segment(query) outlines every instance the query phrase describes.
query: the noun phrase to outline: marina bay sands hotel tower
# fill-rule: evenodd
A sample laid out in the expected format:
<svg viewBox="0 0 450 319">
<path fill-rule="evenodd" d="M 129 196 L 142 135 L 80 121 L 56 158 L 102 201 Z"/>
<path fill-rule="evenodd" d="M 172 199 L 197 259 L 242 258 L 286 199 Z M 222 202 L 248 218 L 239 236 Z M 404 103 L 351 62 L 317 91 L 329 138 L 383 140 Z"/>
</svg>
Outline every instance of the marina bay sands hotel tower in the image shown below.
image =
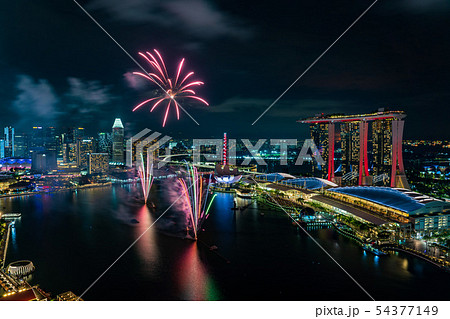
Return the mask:
<svg viewBox="0 0 450 319">
<path fill-rule="evenodd" d="M 378 112 L 370 114 L 344 115 L 327 115 L 321 114 L 297 122 L 310 125 L 311 136 L 326 163 L 326 167 L 321 168 L 321 176 L 340 185 L 373 185 L 397 187 L 409 189 L 404 169 L 402 151 L 402 143 L 405 113 L 401 111 L 385 111 L 381 108 Z"/>
</svg>

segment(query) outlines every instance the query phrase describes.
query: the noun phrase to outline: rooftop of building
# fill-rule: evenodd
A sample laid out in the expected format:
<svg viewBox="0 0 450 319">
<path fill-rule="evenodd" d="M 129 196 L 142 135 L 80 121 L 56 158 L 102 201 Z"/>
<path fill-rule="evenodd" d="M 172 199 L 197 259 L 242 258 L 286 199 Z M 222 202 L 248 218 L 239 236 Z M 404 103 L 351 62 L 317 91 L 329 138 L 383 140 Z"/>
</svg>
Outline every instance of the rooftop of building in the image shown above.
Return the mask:
<svg viewBox="0 0 450 319">
<path fill-rule="evenodd" d="M 23 291 L 20 291 L 16 293 L 8 293 L 1 298 L 0 297 L 0 301 L 28 301 L 39 300 L 41 296 L 40 295 L 34 288 L 30 288 Z"/>
<path fill-rule="evenodd" d="M 6 157 L 8 158 L 4 158 L 0 159 L 0 165 L 3 164 L 10 164 L 8 165 L 15 164 L 31 164 L 31 160 L 30 158 L 12 157 Z"/>
<path fill-rule="evenodd" d="M 19 188 L 28 187 L 32 186 L 33 183 L 30 181 L 26 180 L 22 180 L 20 181 L 19 181 L 10 185 L 9 187 L 10 189 Z"/>
<path fill-rule="evenodd" d="M 335 200 L 326 197 L 322 195 L 316 195 L 311 198 L 320 202 L 337 208 L 343 210 L 360 218 L 375 225 L 379 226 L 385 224 L 390 222 L 378 216 L 373 215 L 368 211 L 364 209 L 354 207 L 348 204 Z"/>
<path fill-rule="evenodd" d="M 265 184 L 264 187 L 281 191 L 285 192 L 288 191 L 292 191 L 292 190 L 300 192 L 307 194 L 311 194 L 315 193 L 307 189 L 301 189 L 293 187 L 287 186 L 281 184 L 273 183 L 267 183 L 269 184 Z"/>
<path fill-rule="evenodd" d="M 355 186 L 351 187 L 342 187 L 331 189 L 330 191 L 344 194 L 370 201 L 378 204 L 399 210 L 407 213 L 411 213 L 419 210 L 432 203 L 443 203 L 443 202 L 435 198 L 402 188 L 397 188 L 365 186 Z"/>
<path fill-rule="evenodd" d="M 283 173 L 272 173 L 268 174 L 258 175 L 257 178 L 264 181 L 271 182 L 277 182 L 287 186 L 298 188 L 302 188 L 310 190 L 314 190 L 324 188 L 337 187 L 338 185 L 334 183 L 327 180 L 315 177 L 296 177 L 292 175 Z"/>
<path fill-rule="evenodd" d="M 113 128 L 121 128 L 123 129 L 124 127 L 120 118 L 116 118 L 113 125 Z"/>
<path fill-rule="evenodd" d="M 84 300 L 75 294 L 71 291 L 67 291 L 67 292 L 57 295 L 57 300 L 62 301 L 84 301 Z"/>
<path fill-rule="evenodd" d="M 315 177 L 298 177 L 300 178 L 296 178 L 287 180 L 283 180 L 281 183 L 295 187 L 305 188 L 306 189 L 311 190 L 315 190 L 323 188 L 328 188 L 337 187 L 338 185 L 334 183 L 324 179 Z"/>
<path fill-rule="evenodd" d="M 398 119 L 403 119 L 407 114 L 403 111 L 380 110 L 377 112 L 362 114 L 344 115 L 346 114 L 316 114 L 315 116 L 300 120 L 296 122 L 303 123 L 315 124 L 317 123 L 340 122 L 348 122 L 366 120 L 376 120 L 397 118 Z"/>
<path fill-rule="evenodd" d="M 283 173 L 271 173 L 267 174 L 264 174 L 256 176 L 259 179 L 264 179 L 262 180 L 273 182 L 280 181 L 287 178 L 288 179 L 294 179 L 295 177 L 289 174 Z"/>
</svg>

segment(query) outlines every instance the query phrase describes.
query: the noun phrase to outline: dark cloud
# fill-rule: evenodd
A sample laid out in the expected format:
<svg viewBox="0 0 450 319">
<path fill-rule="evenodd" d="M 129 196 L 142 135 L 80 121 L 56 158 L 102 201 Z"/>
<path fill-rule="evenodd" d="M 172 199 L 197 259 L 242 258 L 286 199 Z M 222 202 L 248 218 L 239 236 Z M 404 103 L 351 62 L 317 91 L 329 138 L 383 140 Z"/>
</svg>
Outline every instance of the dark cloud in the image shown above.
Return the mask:
<svg viewBox="0 0 450 319">
<path fill-rule="evenodd" d="M 44 79 L 35 80 L 31 76 L 25 75 L 19 75 L 17 78 L 16 88 L 18 92 L 16 98 L 12 103 L 14 111 L 24 115 L 19 117 L 20 121 L 16 124 L 21 127 L 35 125 L 35 123 L 52 123 L 59 114 L 58 109 L 59 98 L 56 94 L 54 88 Z"/>
<path fill-rule="evenodd" d="M 114 109 L 114 105 L 118 99 L 111 91 L 113 86 L 107 85 L 97 80 L 84 80 L 73 77 L 68 77 L 67 82 L 68 86 L 65 91 L 61 96 L 60 110 L 58 118 L 58 124 L 62 126 L 67 125 L 67 123 L 75 123 L 80 126 L 89 128 L 88 132 L 96 133 L 96 131 L 106 129 L 110 125 L 111 119 L 105 118 L 105 114 L 110 114 Z"/>
<path fill-rule="evenodd" d="M 12 110 L 17 113 L 17 117 L 20 121 L 16 121 L 14 125 L 22 130 L 28 130 L 31 126 L 42 125 L 59 125 L 63 126 L 76 124 L 81 126 L 92 127 L 98 126 L 100 120 L 104 114 L 111 110 L 111 103 L 117 98 L 110 92 L 111 86 L 104 85 L 99 81 L 86 81 L 72 77 L 67 78 L 67 86 L 64 92 L 60 94 L 57 93 L 55 87 L 46 79 L 35 79 L 28 75 L 21 75 L 17 77 L 16 86 L 17 94 L 12 103 Z"/>
<path fill-rule="evenodd" d="M 180 102 L 198 122 L 199 127 L 184 113 L 177 122 L 175 113 L 170 114 L 167 126 L 161 129 L 162 108 L 150 113 L 148 107 L 132 113 L 134 105 L 157 94 L 155 86 L 129 74 L 139 69 L 72 1 L 33 1 L 17 0 L 0 10 L 0 19 L 4 27 L 0 32 L 0 106 L 2 113 L 0 125 L 15 125 L 21 123 L 76 125 L 84 126 L 93 132 L 110 129 L 115 117 L 121 117 L 129 129 L 138 131 L 145 126 L 171 136 L 214 137 L 226 131 L 235 136 L 258 137 L 260 132 L 278 134 L 280 138 L 307 136 L 307 127 L 296 124 L 297 119 L 320 113 L 359 113 L 385 107 L 404 110 L 408 113 L 405 136 L 409 138 L 450 138 L 450 131 L 446 130 L 449 119 L 450 96 L 447 92 L 450 81 L 450 2 L 445 0 L 398 0 L 380 1 L 356 24 L 333 47 L 254 127 L 250 125 L 374 0 L 263 1 L 155 0 L 85 0 L 80 2 L 131 55 L 141 62 L 137 52 L 159 48 L 165 59 L 170 73 L 176 72 L 176 65 L 183 56 L 189 62 L 185 65 L 205 84 L 197 93 L 212 105 L 208 107 L 187 101 Z"/>
<path fill-rule="evenodd" d="M 69 91 L 66 95 L 72 99 L 72 100 L 81 102 L 82 104 L 86 104 L 94 106 L 101 105 L 111 102 L 114 97 L 110 92 L 110 86 L 106 86 L 102 85 L 99 81 L 84 81 L 80 79 L 72 77 L 70 77 L 67 79 L 69 86 Z"/>
<path fill-rule="evenodd" d="M 408 10 L 413 11 L 419 13 L 441 13 L 445 14 L 445 10 L 450 10 L 450 2 L 447 0 L 402 0 L 398 1 L 400 6 Z"/>
<path fill-rule="evenodd" d="M 237 19 L 230 16 L 218 10 L 211 4 L 203 0 L 180 0 L 178 1 L 167 1 L 165 6 L 169 12 L 179 19 L 182 25 L 187 26 L 188 30 L 197 36 L 206 38 L 220 36 L 230 36 L 243 39 L 248 38 L 250 34 L 250 30 Z"/>
<path fill-rule="evenodd" d="M 94 0 L 88 4 L 87 8 L 95 10 L 105 10 L 114 18 L 119 21 L 131 23 L 153 23 L 163 27 L 177 30 L 177 32 L 186 32 L 198 38 L 210 38 L 226 36 L 244 39 L 248 38 L 251 33 L 250 29 L 239 19 L 221 11 L 212 3 L 205 0 L 173 0 L 169 1 L 149 0 Z"/>
<path fill-rule="evenodd" d="M 356 109 L 357 105 L 354 101 L 348 100 L 318 99 L 306 99 L 292 100 L 286 99 L 279 102 L 276 109 L 271 116 L 273 118 L 288 118 L 297 120 L 306 117 L 314 115 L 324 107 L 322 106 L 326 106 L 328 112 L 333 113 L 341 112 L 343 107 Z M 205 110 L 212 113 L 254 114 L 254 116 L 261 114 L 266 109 L 270 106 L 273 100 L 268 99 L 246 98 L 231 98 L 218 105 L 214 105 Z"/>
</svg>

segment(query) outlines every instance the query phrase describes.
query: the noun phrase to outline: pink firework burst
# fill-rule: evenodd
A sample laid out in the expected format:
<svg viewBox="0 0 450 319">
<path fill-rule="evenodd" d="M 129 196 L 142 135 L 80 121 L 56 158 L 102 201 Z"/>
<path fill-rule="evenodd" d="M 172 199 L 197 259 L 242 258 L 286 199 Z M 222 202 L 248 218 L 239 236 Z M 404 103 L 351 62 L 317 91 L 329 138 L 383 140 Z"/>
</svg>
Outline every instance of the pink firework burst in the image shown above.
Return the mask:
<svg viewBox="0 0 450 319">
<path fill-rule="evenodd" d="M 182 76 L 185 59 L 183 57 L 178 66 L 175 78 L 170 78 L 167 71 L 164 61 L 160 53 L 154 48 L 154 55 L 147 51 L 145 54 L 139 51 L 139 55 L 143 57 L 150 65 L 153 71 L 146 74 L 139 72 L 133 72 L 134 75 L 138 75 L 156 84 L 164 91 L 162 95 L 144 101 L 134 107 L 133 112 L 149 102 L 153 102 L 150 112 L 156 109 L 156 107 L 166 100 L 166 107 L 163 122 L 163 127 L 165 126 L 171 106 L 173 105 L 176 111 L 177 119 L 179 119 L 180 113 L 180 106 L 176 99 L 193 99 L 201 102 L 208 106 L 210 105 L 203 99 L 195 95 L 195 91 L 192 89 L 193 87 L 203 85 L 203 82 L 190 79 L 195 72 L 190 72 Z"/>
</svg>

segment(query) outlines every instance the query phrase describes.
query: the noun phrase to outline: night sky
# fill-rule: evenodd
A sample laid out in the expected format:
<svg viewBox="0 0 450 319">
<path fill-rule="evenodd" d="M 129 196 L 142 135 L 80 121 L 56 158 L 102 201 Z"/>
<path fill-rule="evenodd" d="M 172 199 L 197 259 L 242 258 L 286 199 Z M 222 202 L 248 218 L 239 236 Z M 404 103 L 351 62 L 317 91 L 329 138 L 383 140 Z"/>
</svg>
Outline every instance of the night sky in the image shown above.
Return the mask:
<svg viewBox="0 0 450 319">
<path fill-rule="evenodd" d="M 196 92 L 210 102 L 210 108 L 196 103 L 181 103 L 201 125 L 198 126 L 183 113 L 177 122 L 174 111 L 166 126 L 162 128 L 163 107 L 150 114 L 147 106 L 132 114 L 131 109 L 142 100 L 152 97 L 156 86 L 137 81 L 128 73 L 139 70 L 137 66 L 71 0 L 35 1 L 15 0 L 3 5 L 0 11 L 0 126 L 13 125 L 19 130 L 29 129 L 32 125 L 85 126 L 89 132 L 110 131 L 115 117 L 122 117 L 128 135 L 147 127 L 175 137 L 217 137 L 226 131 L 231 137 L 302 138 L 307 137 L 307 127 L 296 123 L 297 119 L 320 113 L 362 113 L 384 107 L 406 111 L 408 115 L 405 130 L 405 138 L 450 139 L 449 118 L 450 90 L 450 2 L 446 0 L 380 0 L 255 126 L 251 124 L 373 1 L 369 0 L 259 1 L 155 0 L 92 0 L 79 2 L 143 65 L 147 65 L 137 56 L 137 51 L 158 49 L 164 56 L 170 72 L 174 72 L 179 60 L 185 56 L 187 70 L 195 70 L 196 78 L 206 83 Z"/>
</svg>

